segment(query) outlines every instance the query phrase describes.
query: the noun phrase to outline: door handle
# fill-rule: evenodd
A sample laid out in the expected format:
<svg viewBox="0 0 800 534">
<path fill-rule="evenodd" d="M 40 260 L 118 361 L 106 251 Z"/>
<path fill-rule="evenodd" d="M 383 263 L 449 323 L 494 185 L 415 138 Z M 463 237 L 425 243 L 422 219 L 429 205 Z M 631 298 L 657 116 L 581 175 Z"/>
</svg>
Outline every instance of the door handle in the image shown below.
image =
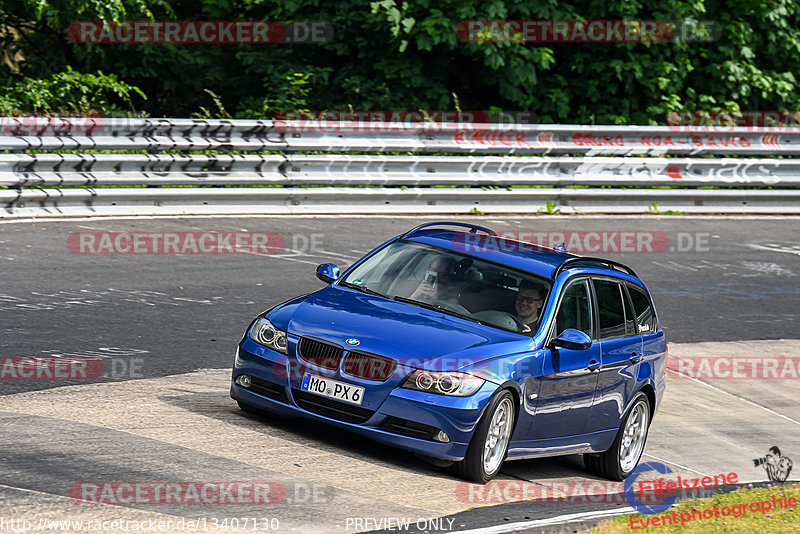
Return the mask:
<svg viewBox="0 0 800 534">
<path fill-rule="evenodd" d="M 637 363 L 642 360 L 643 356 L 640 354 L 635 353 L 637 352 L 632 352 L 630 359 L 630 363 Z"/>
<path fill-rule="evenodd" d="M 588 371 L 594 371 L 600 368 L 601 364 L 596 360 L 592 359 L 587 367 Z"/>
</svg>

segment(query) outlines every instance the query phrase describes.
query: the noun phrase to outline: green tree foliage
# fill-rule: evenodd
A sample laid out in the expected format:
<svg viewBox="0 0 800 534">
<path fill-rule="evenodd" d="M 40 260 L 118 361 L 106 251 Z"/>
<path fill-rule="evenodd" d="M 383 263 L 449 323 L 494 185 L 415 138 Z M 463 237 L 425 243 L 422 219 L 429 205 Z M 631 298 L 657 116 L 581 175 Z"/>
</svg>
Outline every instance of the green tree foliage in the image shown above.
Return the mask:
<svg viewBox="0 0 800 534">
<path fill-rule="evenodd" d="M 568 1 L 546 0 L 377 0 L 199 0 L 0 0 L 0 14 L 7 29 L 2 33 L 5 59 L 0 78 L 7 99 L 40 91 L 40 106 L 53 108 L 80 101 L 80 90 L 73 87 L 66 96 L 56 87 L 67 80 L 84 83 L 98 99 L 85 101 L 89 105 L 142 110 L 155 116 L 221 115 L 222 111 L 236 117 L 265 117 L 277 110 L 293 109 L 452 110 L 458 104 L 465 110 L 505 109 L 536 112 L 541 122 L 662 124 L 667 112 L 681 110 L 800 110 L 800 7 L 792 0 L 590 0 Z M 326 44 L 261 44 L 239 45 L 177 44 L 76 44 L 67 38 L 67 26 L 76 20 L 313 20 L 329 22 L 336 33 Z M 458 22 L 473 19 L 580 19 L 711 20 L 719 24 L 720 37 L 712 42 L 672 41 L 668 42 L 583 44 L 573 43 L 462 42 L 455 34 Z"/>
<path fill-rule="evenodd" d="M 107 75 L 99 71 L 96 75 L 76 72 L 67 66 L 66 71 L 54 74 L 48 78 L 27 78 L 17 81 L 13 81 L 4 87 L 0 96 L 0 112 L 8 113 L 19 112 L 54 112 L 58 113 L 69 112 L 92 112 L 108 114 L 118 112 L 134 112 L 132 98 L 136 95 L 145 98 L 144 93 L 137 88 L 119 81 L 114 74 Z M 120 102 L 122 107 L 115 103 Z"/>
<path fill-rule="evenodd" d="M 163 6 L 165 13 L 173 13 L 166 3 L 139 0 L 123 2 L 118 0 L 0 0 L 0 52 L 4 58 L 0 72 L 0 112 L 36 112 L 49 111 L 62 112 L 137 113 L 134 100 L 142 101 L 147 97 L 139 88 L 118 79 L 113 65 L 90 66 L 80 60 L 80 51 L 75 44 L 68 40 L 66 30 L 74 20 L 118 20 L 130 17 L 150 19 L 155 17 L 150 7 L 154 5 Z M 88 67 L 89 72 L 82 72 L 72 67 Z"/>
</svg>

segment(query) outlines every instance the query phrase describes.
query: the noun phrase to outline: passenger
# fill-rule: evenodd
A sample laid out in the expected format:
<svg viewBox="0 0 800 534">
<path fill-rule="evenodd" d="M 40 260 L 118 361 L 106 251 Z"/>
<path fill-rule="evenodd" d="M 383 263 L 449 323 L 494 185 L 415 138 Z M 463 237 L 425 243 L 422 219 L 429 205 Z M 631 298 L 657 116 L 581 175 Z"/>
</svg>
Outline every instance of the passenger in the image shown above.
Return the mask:
<svg viewBox="0 0 800 534">
<path fill-rule="evenodd" d="M 544 289 L 539 285 L 524 279 L 520 284 L 518 294 L 516 298 L 515 307 L 517 314 L 517 318 L 534 332 L 538 331 L 540 317 L 539 316 L 543 303 Z"/>
<path fill-rule="evenodd" d="M 455 259 L 445 256 L 436 256 L 431 262 L 422 281 L 415 291 L 411 294 L 410 298 L 426 302 L 437 301 L 444 301 L 459 304 L 458 294 L 459 290 L 458 284 L 454 283 L 452 272 L 455 264 Z"/>
</svg>

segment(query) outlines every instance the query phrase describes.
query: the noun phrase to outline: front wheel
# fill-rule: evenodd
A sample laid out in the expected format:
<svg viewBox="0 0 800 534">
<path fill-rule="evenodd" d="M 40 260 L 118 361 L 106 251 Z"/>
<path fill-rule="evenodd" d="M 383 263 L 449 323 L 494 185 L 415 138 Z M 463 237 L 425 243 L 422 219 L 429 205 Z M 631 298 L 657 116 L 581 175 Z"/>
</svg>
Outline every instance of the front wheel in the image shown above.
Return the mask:
<svg viewBox="0 0 800 534">
<path fill-rule="evenodd" d="M 584 454 L 584 463 L 587 470 L 597 475 L 613 480 L 624 480 L 637 465 L 642 455 L 645 446 L 650 420 L 650 406 L 646 395 L 640 392 L 635 398 L 629 410 L 620 427 L 614 442 L 609 450 L 599 454 Z"/>
<path fill-rule="evenodd" d="M 515 411 L 513 397 L 510 392 L 504 391 L 492 400 L 480 420 L 471 440 L 464 459 L 454 464 L 453 469 L 458 476 L 468 481 L 488 482 L 498 473 L 506 457 L 515 419 Z"/>
</svg>

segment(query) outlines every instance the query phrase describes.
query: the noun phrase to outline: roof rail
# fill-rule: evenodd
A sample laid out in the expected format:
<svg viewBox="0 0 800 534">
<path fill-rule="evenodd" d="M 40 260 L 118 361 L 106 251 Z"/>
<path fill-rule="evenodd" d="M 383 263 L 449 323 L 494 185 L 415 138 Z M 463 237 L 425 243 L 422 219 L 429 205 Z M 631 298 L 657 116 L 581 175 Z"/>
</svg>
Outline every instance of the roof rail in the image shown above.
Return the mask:
<svg viewBox="0 0 800 534">
<path fill-rule="evenodd" d="M 559 265 L 552 277 L 554 280 L 563 271 L 569 268 L 574 267 L 576 263 L 599 263 L 612 269 L 621 270 L 629 274 L 638 278 L 638 275 L 629 267 L 616 261 L 593 257 L 581 257 L 579 256 L 568 259 Z"/>
<path fill-rule="evenodd" d="M 445 225 L 469 228 L 471 233 L 477 233 L 477 231 L 482 231 L 492 236 L 497 236 L 496 232 L 487 228 L 467 223 L 453 222 L 441 221 L 439 222 L 434 222 L 422 224 L 406 232 L 398 237 L 398 239 L 403 239 L 425 228 L 435 226 Z"/>
</svg>

